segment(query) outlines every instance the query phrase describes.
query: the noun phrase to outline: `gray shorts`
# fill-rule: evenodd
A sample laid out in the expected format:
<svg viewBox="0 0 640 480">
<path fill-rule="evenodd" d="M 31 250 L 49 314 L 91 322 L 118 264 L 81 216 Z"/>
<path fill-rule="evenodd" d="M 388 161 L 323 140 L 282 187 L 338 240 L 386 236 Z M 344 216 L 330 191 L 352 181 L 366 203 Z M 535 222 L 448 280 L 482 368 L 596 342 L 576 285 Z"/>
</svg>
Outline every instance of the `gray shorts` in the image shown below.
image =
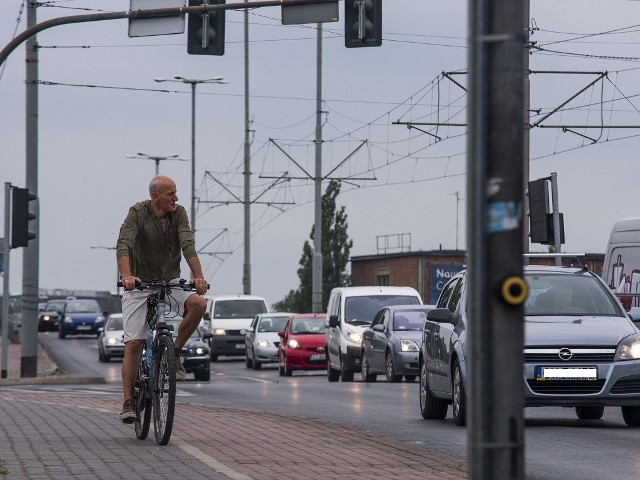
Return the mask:
<svg viewBox="0 0 640 480">
<path fill-rule="evenodd" d="M 148 324 L 146 323 L 147 303 L 148 295 L 154 291 L 149 289 L 142 291 L 135 289 L 131 291 L 125 291 L 122 296 L 122 309 L 124 325 L 124 342 L 134 339 L 146 339 Z M 197 293 L 194 291 L 185 291 L 181 289 L 173 289 L 171 293 L 171 299 L 169 303 L 171 310 L 181 316 L 183 316 L 185 311 L 185 304 L 188 297 Z"/>
</svg>

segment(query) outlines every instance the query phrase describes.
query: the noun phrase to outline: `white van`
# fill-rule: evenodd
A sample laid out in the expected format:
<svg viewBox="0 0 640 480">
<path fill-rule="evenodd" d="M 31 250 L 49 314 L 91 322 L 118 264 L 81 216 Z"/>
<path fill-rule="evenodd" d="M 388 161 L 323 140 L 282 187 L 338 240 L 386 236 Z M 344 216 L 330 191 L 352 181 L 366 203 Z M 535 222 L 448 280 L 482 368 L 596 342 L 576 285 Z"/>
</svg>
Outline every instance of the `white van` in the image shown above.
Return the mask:
<svg viewBox="0 0 640 480">
<path fill-rule="evenodd" d="M 233 294 L 218 294 L 216 295 L 206 295 L 207 303 L 207 309 L 205 313 L 203 324 L 212 332 L 213 336 L 210 341 L 210 361 L 217 361 L 219 355 L 232 356 L 245 356 L 245 337 L 246 331 L 250 326 L 253 319 L 256 315 L 269 312 L 266 300 L 262 297 L 253 295 Z"/>
<path fill-rule="evenodd" d="M 640 217 L 619 219 L 615 224 L 611 232 L 605 255 L 603 267 L 603 278 L 609 287 L 619 294 L 640 294 Z M 635 297 L 621 295 L 621 300 L 627 312 L 633 307 L 640 307 L 640 296 Z"/>
<path fill-rule="evenodd" d="M 327 308 L 327 331 L 326 336 L 327 374 L 329 382 L 334 382 L 340 379 L 344 382 L 353 381 L 354 373 L 361 370 L 361 345 L 363 332 L 369 325 L 377 312 L 385 306 L 394 305 L 422 305 L 422 300 L 418 292 L 410 287 L 378 286 L 363 286 L 361 287 L 342 287 L 334 288 L 331 292 Z"/>
</svg>

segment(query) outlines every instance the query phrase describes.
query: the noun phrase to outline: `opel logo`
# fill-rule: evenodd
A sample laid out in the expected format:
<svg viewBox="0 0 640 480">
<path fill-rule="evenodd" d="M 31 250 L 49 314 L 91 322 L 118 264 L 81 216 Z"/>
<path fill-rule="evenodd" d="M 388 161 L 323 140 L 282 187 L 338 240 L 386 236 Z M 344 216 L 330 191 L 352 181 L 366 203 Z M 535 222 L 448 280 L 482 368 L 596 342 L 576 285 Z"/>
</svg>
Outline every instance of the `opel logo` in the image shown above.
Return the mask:
<svg viewBox="0 0 640 480">
<path fill-rule="evenodd" d="M 562 348 L 558 351 L 558 355 L 561 360 L 565 361 L 569 361 L 573 356 L 573 354 L 570 349 L 565 347 L 566 348 Z"/>
<path fill-rule="evenodd" d="M 318 347 L 317 350 L 317 351 L 321 353 L 325 351 L 325 348 L 321 346 L 322 347 Z"/>
</svg>

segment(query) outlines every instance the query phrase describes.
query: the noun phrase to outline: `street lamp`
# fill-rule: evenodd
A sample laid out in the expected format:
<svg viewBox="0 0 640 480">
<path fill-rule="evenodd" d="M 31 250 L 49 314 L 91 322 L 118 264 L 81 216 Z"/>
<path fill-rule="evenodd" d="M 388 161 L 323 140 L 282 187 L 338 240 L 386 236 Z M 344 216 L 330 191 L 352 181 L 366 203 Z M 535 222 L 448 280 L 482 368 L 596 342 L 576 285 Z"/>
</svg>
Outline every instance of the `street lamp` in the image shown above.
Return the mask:
<svg viewBox="0 0 640 480">
<path fill-rule="evenodd" d="M 195 134 L 196 104 L 195 100 L 196 86 L 203 83 L 209 83 L 226 84 L 231 83 L 222 77 L 218 76 L 206 79 L 189 79 L 179 75 L 175 75 L 172 79 L 167 79 L 158 77 L 153 80 L 156 82 L 175 82 L 189 84 L 191 85 L 192 114 L 191 131 L 191 159 L 192 163 L 191 168 L 191 226 L 195 238 L 196 227 L 195 202 L 196 198 L 195 193 L 195 164 L 196 160 L 195 149 Z"/>
<path fill-rule="evenodd" d="M 146 153 L 139 152 L 135 155 L 130 155 L 125 158 L 140 159 L 146 159 L 155 161 L 156 169 L 156 176 L 159 175 L 159 165 L 160 161 L 168 160 L 187 161 L 189 159 L 180 158 L 178 154 L 171 155 L 167 156 L 155 156 L 146 154 Z"/>
<path fill-rule="evenodd" d="M 120 299 L 121 294 L 120 293 L 120 288 L 121 287 L 117 286 L 120 279 L 119 269 L 116 261 L 116 277 L 117 295 Z M 112 247 L 99 245 L 91 245 L 90 248 L 95 249 L 116 250 L 116 246 Z"/>
</svg>

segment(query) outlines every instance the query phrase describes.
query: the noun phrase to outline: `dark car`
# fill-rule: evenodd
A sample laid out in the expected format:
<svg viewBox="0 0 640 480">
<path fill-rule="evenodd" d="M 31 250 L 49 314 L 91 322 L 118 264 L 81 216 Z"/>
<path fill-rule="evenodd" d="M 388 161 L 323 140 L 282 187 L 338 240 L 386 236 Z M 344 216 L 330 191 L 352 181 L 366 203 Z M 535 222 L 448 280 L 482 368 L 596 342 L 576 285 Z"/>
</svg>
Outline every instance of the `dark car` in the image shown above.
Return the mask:
<svg viewBox="0 0 640 480">
<path fill-rule="evenodd" d="M 53 300 L 49 300 L 44 306 L 42 311 L 39 312 L 38 329 L 39 332 L 48 331 L 58 331 L 60 321 L 66 300 L 62 299 L 57 299 Z"/>
<path fill-rule="evenodd" d="M 618 300 L 600 277 L 584 268 L 529 265 L 524 270 L 529 292 L 525 307 L 523 367 L 525 406 L 553 406 L 574 407 L 579 419 L 600 419 L 608 406 L 621 407 L 623 419 L 628 426 L 640 427 L 640 330 L 629 317 Z M 454 424 L 465 425 L 466 416 L 469 352 L 467 333 L 468 318 L 466 314 L 467 294 L 467 277 L 464 270 L 450 280 L 442 291 L 436 308 L 427 314 L 420 357 L 420 410 L 424 419 L 442 419 L 446 417 L 448 405 L 452 403 Z"/>
<path fill-rule="evenodd" d="M 183 347 L 183 353 L 181 360 L 187 373 L 193 373 L 195 380 L 202 381 L 210 381 L 210 353 L 209 340 L 214 335 L 210 332 L 204 332 L 202 328 L 197 328 L 192 334 Z M 165 318 L 166 323 L 173 326 L 173 337 L 176 338 L 182 317 Z"/>
<path fill-rule="evenodd" d="M 104 326 L 105 314 L 101 308 L 100 304 L 94 299 L 70 299 L 65 301 L 63 309 L 61 313 L 61 319 L 59 323 L 58 334 L 59 338 L 64 339 L 68 335 L 95 335 L 97 338 L 100 334 L 100 329 Z"/>
<path fill-rule="evenodd" d="M 377 313 L 369 327 L 363 332 L 362 349 L 362 381 L 367 382 L 375 382 L 378 374 L 384 374 L 388 382 L 400 382 L 404 376 L 407 382 L 413 382 L 419 373 L 418 359 L 422 337 L 422 331 L 428 311 L 436 307 L 432 305 L 399 305 L 385 307 Z"/>
</svg>

